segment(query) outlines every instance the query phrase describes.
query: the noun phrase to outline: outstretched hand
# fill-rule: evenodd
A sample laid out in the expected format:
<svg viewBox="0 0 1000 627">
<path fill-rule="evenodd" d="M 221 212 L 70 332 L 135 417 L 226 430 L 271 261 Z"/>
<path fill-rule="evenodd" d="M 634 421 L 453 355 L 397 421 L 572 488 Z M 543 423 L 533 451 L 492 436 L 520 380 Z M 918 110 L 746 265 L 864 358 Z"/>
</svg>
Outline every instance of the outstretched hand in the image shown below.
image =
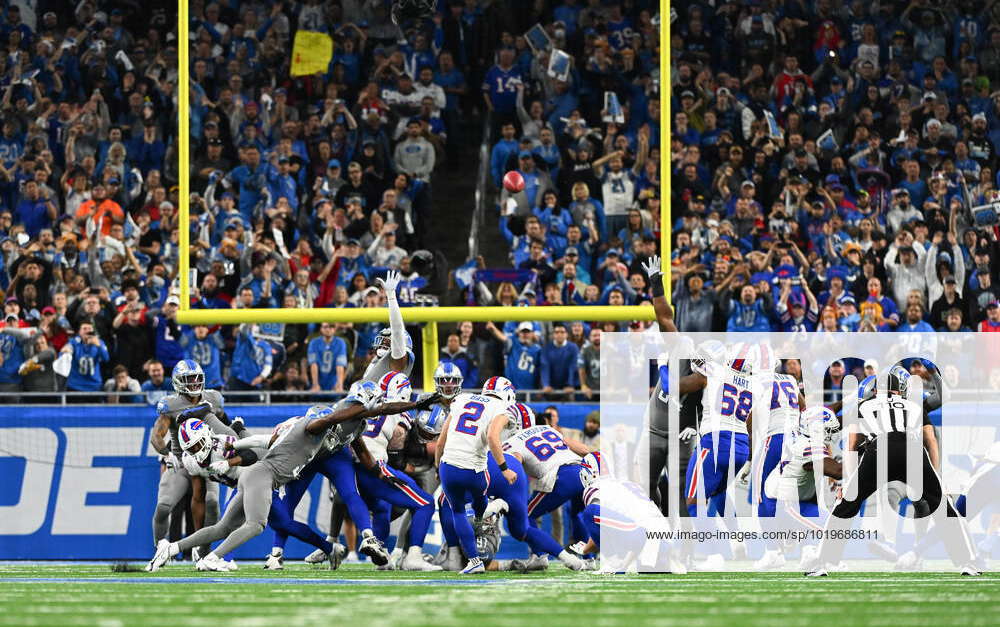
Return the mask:
<svg viewBox="0 0 1000 627">
<path fill-rule="evenodd" d="M 376 278 L 376 283 L 384 290 L 387 295 L 394 295 L 397 287 L 400 281 L 400 272 L 393 270 L 389 270 L 386 275 L 385 279 L 380 278 Z"/>
<path fill-rule="evenodd" d="M 646 261 L 640 263 L 649 278 L 652 279 L 661 274 L 661 260 L 658 255 L 654 255 Z"/>
</svg>

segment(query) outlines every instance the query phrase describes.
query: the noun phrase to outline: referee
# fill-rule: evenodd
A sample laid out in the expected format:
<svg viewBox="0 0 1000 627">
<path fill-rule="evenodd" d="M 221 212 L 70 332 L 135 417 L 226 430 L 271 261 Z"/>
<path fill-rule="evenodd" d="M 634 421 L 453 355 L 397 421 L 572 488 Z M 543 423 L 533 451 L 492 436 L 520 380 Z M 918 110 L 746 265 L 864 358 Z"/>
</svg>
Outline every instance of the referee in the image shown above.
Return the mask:
<svg viewBox="0 0 1000 627">
<path fill-rule="evenodd" d="M 921 406 L 905 398 L 910 374 L 900 366 L 894 366 L 888 376 L 888 394 L 864 401 L 859 407 L 860 425 L 865 435 L 851 434 L 848 444 L 850 450 L 859 450 L 861 455 L 857 469 L 844 486 L 843 495 L 828 519 L 820 547 L 818 567 L 806 575 L 816 577 L 827 575 L 827 567 L 840 561 L 845 541 L 843 532 L 850 529 L 864 502 L 886 484 L 893 481 L 908 483 L 908 464 L 910 454 L 920 455 L 920 461 L 911 465 L 922 473 L 923 500 L 928 507 L 923 511 L 915 511 L 915 519 L 935 514 L 944 497 L 942 483 L 922 442 L 924 427 L 932 428 L 925 412 Z M 947 516 L 938 518 L 948 554 L 964 575 L 977 576 L 981 573 L 972 566 L 974 553 L 964 518 L 960 518 L 949 500 L 945 499 Z M 885 459 L 887 473 L 880 484 L 878 469 L 880 455 Z"/>
</svg>

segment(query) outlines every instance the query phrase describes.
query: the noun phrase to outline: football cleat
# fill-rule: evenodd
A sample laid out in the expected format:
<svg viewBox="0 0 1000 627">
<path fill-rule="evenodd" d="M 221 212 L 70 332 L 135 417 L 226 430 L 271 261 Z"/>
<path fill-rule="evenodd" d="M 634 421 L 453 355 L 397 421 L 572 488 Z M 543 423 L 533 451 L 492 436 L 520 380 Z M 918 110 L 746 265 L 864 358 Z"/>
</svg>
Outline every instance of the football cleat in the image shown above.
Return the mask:
<svg viewBox="0 0 1000 627">
<path fill-rule="evenodd" d="M 461 551 L 459 547 L 447 547 L 447 555 L 442 565 L 444 570 L 455 572 L 462 570 L 464 560 Z"/>
<path fill-rule="evenodd" d="M 265 562 L 264 569 L 269 570 L 283 570 L 284 565 L 283 551 L 279 548 L 275 547 L 267 557 Z"/>
<path fill-rule="evenodd" d="M 819 550 L 817 546 L 813 545 L 807 545 L 802 548 L 799 568 L 804 572 L 808 572 L 816 569 L 818 565 L 819 555 Z"/>
<path fill-rule="evenodd" d="M 304 558 L 304 562 L 311 564 L 318 564 L 324 562 L 327 558 L 327 554 L 321 549 L 317 549 Z"/>
<path fill-rule="evenodd" d="M 366 530 L 363 532 L 364 538 L 358 548 L 358 552 L 368 556 L 375 565 L 383 566 L 389 563 L 389 553 L 379 539 L 375 536 L 371 530 Z"/>
<path fill-rule="evenodd" d="M 227 562 L 213 553 L 209 553 L 197 563 L 196 568 L 201 571 L 229 572 L 233 570 L 238 570 L 234 562 Z"/>
<path fill-rule="evenodd" d="M 201 559 L 202 555 L 201 547 L 193 547 L 191 550 L 191 556 L 192 562 L 197 563 Z"/>
<path fill-rule="evenodd" d="M 337 570 L 347 553 L 346 547 L 338 543 L 332 543 L 333 550 L 325 557 L 329 560 L 330 570 Z"/>
<path fill-rule="evenodd" d="M 803 575 L 806 577 L 827 577 L 828 573 L 826 569 L 820 568 L 809 572 L 807 572 Z"/>
<path fill-rule="evenodd" d="M 584 549 L 586 545 L 584 542 L 577 542 L 564 548 L 569 552 L 569 553 L 578 557 L 582 558 L 584 554 Z"/>
<path fill-rule="evenodd" d="M 475 574 L 481 574 L 486 572 L 481 559 L 477 556 L 470 560 L 467 565 L 463 569 L 458 572 L 462 575 Z"/>
<path fill-rule="evenodd" d="M 974 566 L 970 564 L 963 567 L 960 573 L 963 576 L 970 576 L 977 577 L 982 575 L 982 572 Z"/>
<path fill-rule="evenodd" d="M 485 519 L 495 515 L 500 515 L 508 511 L 509 507 L 505 500 L 497 498 L 490 501 L 490 502 L 484 510 L 483 517 Z"/>
<path fill-rule="evenodd" d="M 547 570 L 549 564 L 547 556 L 532 554 L 528 560 L 513 559 L 511 565 L 511 570 L 517 570 L 523 573 L 524 572 Z"/>
<path fill-rule="evenodd" d="M 389 564 L 391 565 L 393 570 L 401 570 L 401 564 L 405 555 L 405 554 L 401 546 L 396 546 L 390 554 Z"/>
<path fill-rule="evenodd" d="M 382 571 L 392 571 L 396 570 L 395 566 L 390 562 L 377 566 L 375 570 Z"/>
<path fill-rule="evenodd" d="M 427 572 L 444 570 L 441 566 L 432 564 L 424 560 L 422 551 L 420 547 L 413 545 L 406 553 L 404 557 L 400 560 L 398 569 L 408 571 L 425 571 Z"/>
<path fill-rule="evenodd" d="M 148 572 L 155 572 L 167 562 L 170 558 L 175 556 L 179 553 L 179 549 L 175 543 L 172 543 L 165 539 L 162 539 L 157 543 L 156 552 L 153 557 L 144 569 Z"/>
<path fill-rule="evenodd" d="M 571 570 L 575 571 L 579 571 L 583 570 L 585 566 L 583 561 L 578 556 L 571 553 L 567 550 L 563 550 L 558 557 L 562 564 Z"/>
<path fill-rule="evenodd" d="M 782 568 L 786 562 L 785 556 L 779 551 L 775 550 L 767 550 L 760 559 L 754 562 L 754 569 L 759 571 L 764 570 L 772 570 Z"/>
<path fill-rule="evenodd" d="M 909 551 L 903 554 L 898 558 L 894 567 L 896 571 L 917 571 L 922 569 L 922 561 L 914 551 Z"/>
</svg>

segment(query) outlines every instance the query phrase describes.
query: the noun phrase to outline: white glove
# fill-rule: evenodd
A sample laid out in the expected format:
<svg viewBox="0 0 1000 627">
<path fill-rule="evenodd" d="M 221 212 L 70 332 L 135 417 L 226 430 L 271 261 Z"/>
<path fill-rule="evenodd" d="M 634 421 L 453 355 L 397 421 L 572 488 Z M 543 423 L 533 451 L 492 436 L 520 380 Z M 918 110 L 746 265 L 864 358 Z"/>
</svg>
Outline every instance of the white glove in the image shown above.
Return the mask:
<svg viewBox="0 0 1000 627">
<path fill-rule="evenodd" d="M 745 487 L 748 486 L 748 480 L 751 468 L 750 462 L 748 461 L 741 467 L 737 474 L 735 478 L 738 484 Z"/>
<path fill-rule="evenodd" d="M 244 418 L 240 416 L 236 416 L 231 419 L 231 428 L 235 431 L 240 431 L 235 427 L 239 426 L 245 428 Z"/>
<path fill-rule="evenodd" d="M 510 216 L 514 214 L 517 208 L 517 201 L 513 198 L 508 198 L 505 204 L 505 216 Z"/>
<path fill-rule="evenodd" d="M 225 474 L 230 468 L 229 462 L 225 460 L 222 460 L 211 463 L 208 468 L 211 474 L 218 475 Z"/>
<path fill-rule="evenodd" d="M 697 430 L 692 427 L 687 427 L 680 432 L 679 437 L 680 441 L 684 442 L 688 442 L 691 438 L 697 436 Z"/>
<path fill-rule="evenodd" d="M 642 267 L 650 279 L 661 274 L 661 260 L 658 255 L 654 255 L 645 262 L 641 262 Z"/>
<path fill-rule="evenodd" d="M 393 270 L 389 270 L 386 275 L 385 279 L 380 278 L 376 278 L 376 282 L 386 293 L 389 298 L 395 297 L 397 287 L 400 281 L 400 272 Z"/>
</svg>

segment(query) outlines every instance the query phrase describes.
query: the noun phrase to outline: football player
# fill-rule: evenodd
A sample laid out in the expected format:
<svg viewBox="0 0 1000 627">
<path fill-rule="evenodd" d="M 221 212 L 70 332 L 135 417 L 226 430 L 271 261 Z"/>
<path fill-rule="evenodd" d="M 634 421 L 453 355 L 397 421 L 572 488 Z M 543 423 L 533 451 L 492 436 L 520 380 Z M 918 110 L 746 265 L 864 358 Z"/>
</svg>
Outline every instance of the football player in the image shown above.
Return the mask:
<svg viewBox="0 0 1000 627">
<path fill-rule="evenodd" d="M 755 450 L 752 465 L 752 474 L 753 480 L 751 493 L 756 503 L 759 517 L 775 517 L 776 502 L 774 498 L 768 497 L 764 490 L 764 482 L 781 461 L 786 425 L 794 425 L 798 422 L 800 411 L 800 395 L 796 379 L 790 375 L 777 372 L 780 362 L 774 359 L 771 364 L 765 362 L 775 353 L 762 344 L 761 358 L 764 369 L 753 376 L 756 398 L 765 399 L 765 404 L 755 408 L 754 416 L 762 420 L 753 421 Z"/>
<path fill-rule="evenodd" d="M 154 545 L 167 536 L 170 513 L 190 489 L 192 493 L 191 510 L 195 529 L 214 524 L 219 518 L 218 484 L 206 484 L 203 477 L 192 477 L 184 468 L 181 462 L 182 449 L 178 440 L 178 431 L 181 424 L 189 418 L 199 418 L 205 421 L 215 434 L 240 437 L 243 428 L 241 421 L 230 422 L 223 408 L 224 400 L 218 391 L 205 389 L 205 376 L 199 364 L 192 360 L 182 360 L 176 364 L 172 372 L 172 382 L 175 393 L 160 400 L 155 408 L 158 416 L 151 433 L 150 445 L 164 457 L 165 467 L 159 481 L 156 506 L 152 523 Z"/>
<path fill-rule="evenodd" d="M 561 547 L 549 534 L 530 524 L 528 515 L 529 487 L 530 477 L 518 455 L 510 451 L 510 437 L 520 430 L 534 428 L 535 418 L 533 411 L 523 403 L 516 403 L 508 408 L 511 426 L 505 434 L 504 455 L 508 468 L 517 473 L 517 479 L 513 484 L 506 481 L 491 481 L 486 495 L 493 499 L 487 507 L 483 518 L 488 519 L 491 514 L 506 512 L 507 526 L 511 536 L 528 544 L 533 555 L 543 556 L 548 555 L 560 559 L 571 571 L 584 569 L 584 561 Z M 441 521 L 443 532 L 449 546 L 448 570 L 458 570 L 462 567 L 458 550 L 459 543 L 452 521 L 452 512 L 446 499 L 441 500 Z M 487 471 L 490 476 L 499 476 L 502 472 L 491 454 L 487 459 Z M 527 570 L 528 566 L 520 566 L 514 563 L 512 569 Z"/>
<path fill-rule="evenodd" d="M 264 457 L 241 473 L 238 483 L 239 488 L 222 519 L 214 526 L 205 528 L 176 543 L 161 540 L 147 570 L 155 571 L 171 557 L 188 548 L 226 537 L 224 542 L 198 562 L 198 570 L 229 571 L 231 566 L 222 558 L 262 532 L 269 513 L 274 488 L 285 484 L 294 479 L 323 446 L 325 440 L 338 437 L 337 427 L 378 415 L 399 413 L 428 406 L 437 400 L 436 395 L 425 395 L 415 402 L 405 403 L 384 403 L 378 386 L 370 382 L 364 382 L 333 407 L 327 407 L 287 424 L 284 429 L 277 430 Z"/>
<path fill-rule="evenodd" d="M 478 554 L 474 531 L 465 514 L 465 505 L 471 502 L 477 519 L 481 519 L 487 506 L 486 493 L 490 480 L 487 470 L 487 456 L 492 454 L 504 479 L 513 485 L 517 479 L 516 473 L 508 467 L 501 447 L 501 431 L 508 426 L 511 417 L 506 408 L 515 402 L 515 391 L 510 381 L 503 377 L 494 376 L 485 383 L 481 394 L 463 393 L 456 396 L 451 403 L 448 416 L 439 439 L 435 454 L 443 491 L 451 507 L 453 523 L 461 545 L 469 561 L 459 574 L 476 574 L 485 572 L 485 567 Z"/>
<path fill-rule="evenodd" d="M 183 451 L 182 460 L 185 468 L 192 477 L 204 477 L 232 488 L 237 488 L 239 477 L 244 468 L 254 463 L 267 452 L 267 446 L 273 437 L 289 425 L 285 423 L 276 428 L 272 436 L 249 441 L 237 448 L 237 439 L 232 436 L 214 434 L 206 423 L 197 419 L 189 419 L 179 428 L 179 438 Z M 340 544 L 332 545 L 305 524 L 294 520 L 293 512 L 288 511 L 275 491 L 268 517 L 268 525 L 273 529 L 282 531 L 316 547 L 322 551 L 332 570 L 337 569 L 347 550 Z M 324 410 L 324 406 L 313 406 L 306 415 L 311 417 Z M 251 443 L 259 443 L 265 446 L 251 447 Z"/>
<path fill-rule="evenodd" d="M 681 381 L 681 391 L 703 389 L 703 416 L 700 428 L 701 438 L 689 461 L 686 473 L 688 515 L 696 517 L 699 489 L 702 485 L 710 506 L 709 511 L 724 515 L 730 468 L 739 469 L 748 461 L 750 452 L 747 423 L 751 416 L 753 398 L 751 374 L 758 347 L 748 343 L 738 343 L 731 354 L 719 341 L 708 341 L 698 347 L 699 357 L 692 362 L 693 373 Z"/>
<path fill-rule="evenodd" d="M 399 271 L 389 270 L 385 279 L 377 278 L 376 282 L 385 293 L 389 315 L 389 328 L 382 329 L 376 337 L 372 347 L 373 355 L 361 380 L 377 383 L 386 374 L 391 371 L 401 372 L 409 378 L 415 361 L 412 339 L 406 331 L 396 293 L 400 278 Z"/>
<path fill-rule="evenodd" d="M 400 565 L 402 570 L 429 571 L 443 570 L 440 566 L 430 564 L 423 559 L 423 544 L 435 510 L 433 497 L 422 489 L 415 481 L 404 472 L 389 466 L 389 447 L 401 448 L 407 434 L 410 416 L 405 413 L 392 415 L 381 415 L 368 418 L 368 427 L 362 434 L 365 445 L 377 465 L 377 475 L 362 471 L 356 473 L 359 493 L 375 514 L 373 522 L 375 534 L 383 543 L 388 539 L 392 505 L 412 511 L 412 518 L 408 535 L 408 550 Z M 409 402 L 412 393 L 409 379 L 401 372 L 390 371 L 383 376 L 379 383 L 382 392 L 388 402 Z M 388 506 L 377 507 L 380 503 Z"/>
</svg>

